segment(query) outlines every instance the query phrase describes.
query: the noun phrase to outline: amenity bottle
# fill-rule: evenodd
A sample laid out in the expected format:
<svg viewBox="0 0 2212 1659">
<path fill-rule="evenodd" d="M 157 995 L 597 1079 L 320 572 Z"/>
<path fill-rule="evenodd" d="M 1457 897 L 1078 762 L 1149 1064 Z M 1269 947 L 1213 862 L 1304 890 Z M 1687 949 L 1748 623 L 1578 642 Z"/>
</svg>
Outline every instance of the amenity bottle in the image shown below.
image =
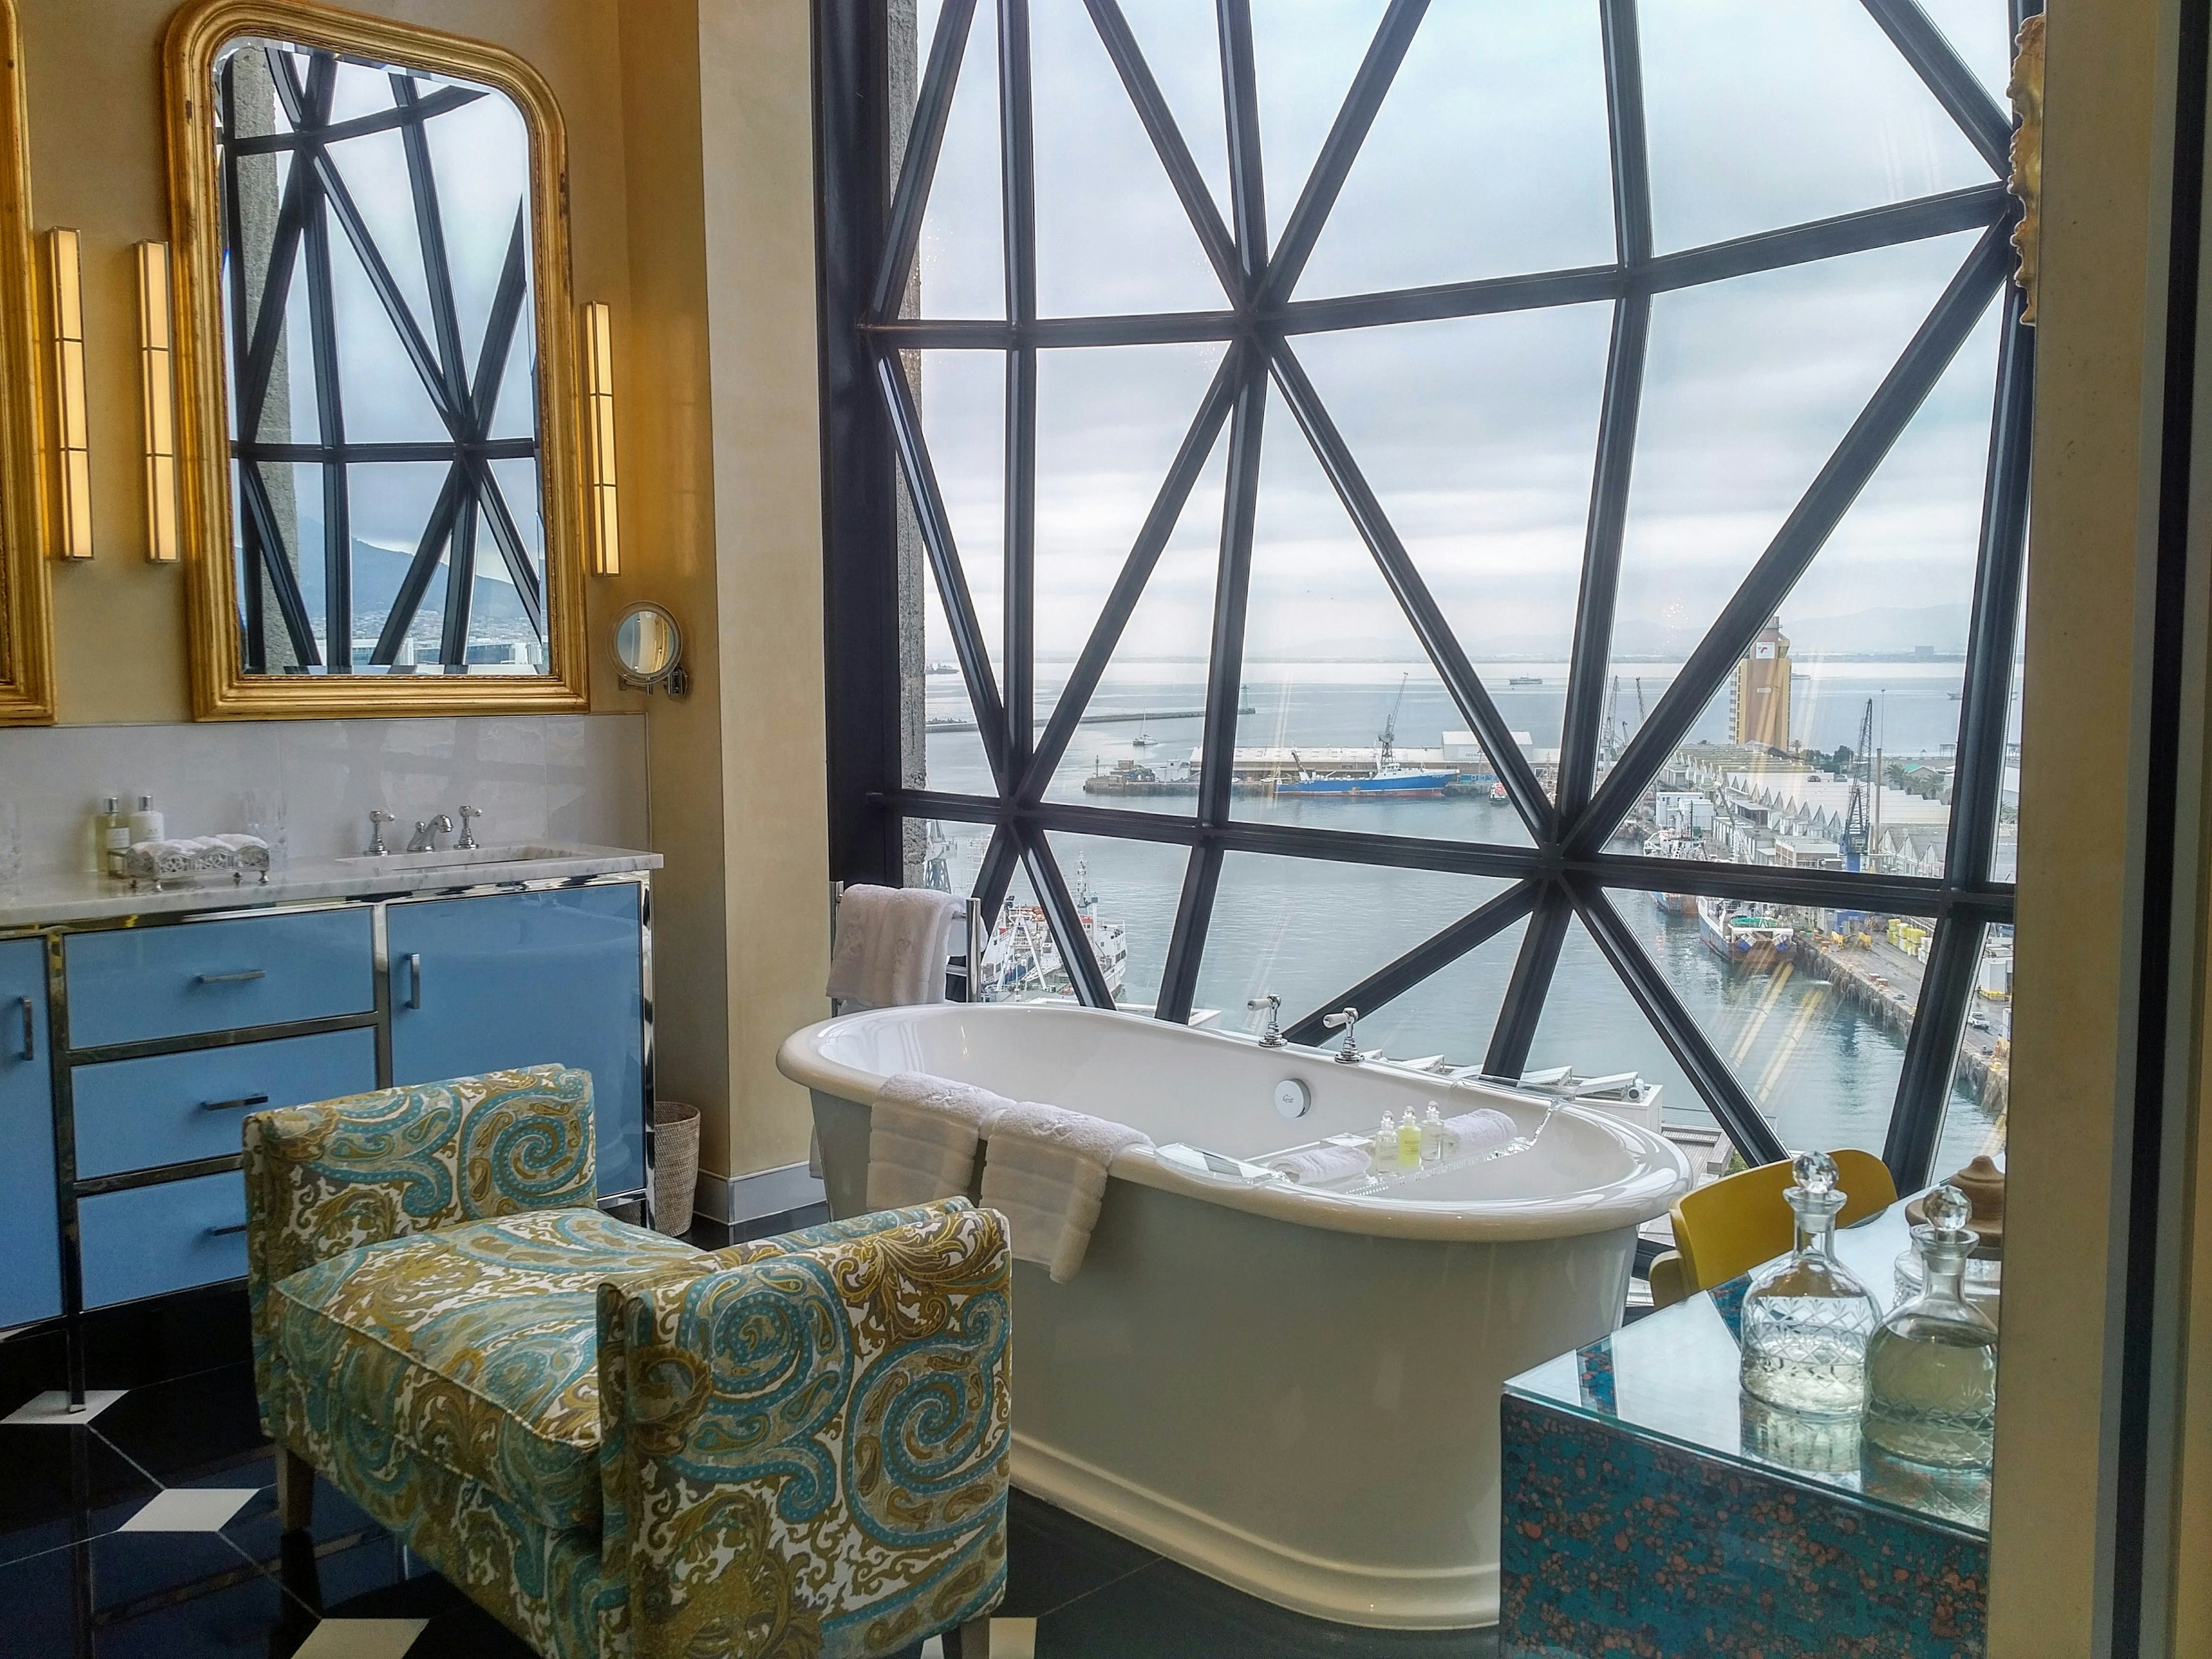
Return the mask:
<svg viewBox="0 0 2212 1659">
<path fill-rule="evenodd" d="M 1396 1131 L 1396 1162 L 1401 1170 L 1411 1170 L 1418 1168 L 1421 1160 L 1422 1134 L 1411 1108 L 1407 1107 L 1404 1111 Z"/>
<path fill-rule="evenodd" d="M 1875 1302 L 1856 1279 L 1834 1259 L 1832 1248 L 1835 1218 L 1845 1202 L 1832 1158 L 1816 1152 L 1798 1154 L 1792 1166 L 1797 1182 L 1783 1194 L 1796 1217 L 1796 1249 L 1760 1272 L 1744 1295 L 1741 1309 L 1741 1383 L 1744 1391 L 1771 1406 L 1816 1417 L 1847 1417 L 1859 1413 L 1866 1400 L 1867 1346 L 1880 1322 Z"/>
<path fill-rule="evenodd" d="M 1421 1127 L 1420 1152 L 1423 1163 L 1432 1165 L 1441 1164 L 1444 1156 L 1446 1134 L 1438 1105 L 1434 1101 L 1428 1103 Z"/>
<path fill-rule="evenodd" d="M 102 810 L 93 816 L 93 831 L 96 868 L 108 875 L 121 876 L 125 873 L 125 857 L 131 843 L 129 816 L 121 811 L 118 797 L 106 797 Z"/>
<path fill-rule="evenodd" d="M 142 794 L 138 798 L 138 809 L 131 814 L 128 822 L 129 842 L 134 845 L 142 842 L 162 839 L 166 831 L 163 814 L 153 809 L 150 795 Z"/>
<path fill-rule="evenodd" d="M 1371 1150 L 1376 1172 L 1378 1176 L 1395 1169 L 1398 1162 L 1398 1130 L 1386 1109 L 1374 1135 Z"/>
<path fill-rule="evenodd" d="M 1978 1237 L 1968 1225 L 1972 1203 L 1959 1188 L 1947 1185 L 1930 1195 L 1926 1206 L 1927 1223 L 1911 1231 L 1923 1262 L 1923 1292 L 1895 1309 L 1872 1337 L 1867 1349 L 1867 1397 L 1863 1431 L 1867 1442 L 1898 1458 L 1941 1468 L 1976 1468 L 1988 1467 L 1992 1456 L 1998 1329 L 1963 1293 L 1963 1274 Z"/>
</svg>

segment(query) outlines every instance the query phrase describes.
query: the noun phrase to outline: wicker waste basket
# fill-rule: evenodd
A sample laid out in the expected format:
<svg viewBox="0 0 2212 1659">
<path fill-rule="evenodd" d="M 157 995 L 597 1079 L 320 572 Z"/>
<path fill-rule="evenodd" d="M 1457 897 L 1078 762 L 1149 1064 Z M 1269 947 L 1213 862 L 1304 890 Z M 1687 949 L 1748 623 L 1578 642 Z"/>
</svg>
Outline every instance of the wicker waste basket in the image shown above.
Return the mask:
<svg viewBox="0 0 2212 1659">
<path fill-rule="evenodd" d="M 696 1106 L 664 1100 L 655 1103 L 655 1139 L 653 1188 L 654 1225 L 659 1232 L 680 1236 L 690 1230 L 698 1171 L 700 1114 Z"/>
</svg>

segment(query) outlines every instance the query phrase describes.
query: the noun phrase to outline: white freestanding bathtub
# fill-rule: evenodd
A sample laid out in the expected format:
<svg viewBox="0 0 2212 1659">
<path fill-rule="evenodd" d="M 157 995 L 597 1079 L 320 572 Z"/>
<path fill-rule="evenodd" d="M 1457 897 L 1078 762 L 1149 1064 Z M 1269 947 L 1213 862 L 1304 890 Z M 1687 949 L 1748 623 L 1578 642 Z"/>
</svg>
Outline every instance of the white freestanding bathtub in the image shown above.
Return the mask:
<svg viewBox="0 0 2212 1659">
<path fill-rule="evenodd" d="M 1246 1160 L 1337 1133 L 1370 1133 L 1382 1112 L 1437 1101 L 1447 1116 L 1488 1104 L 1512 1115 L 1533 1145 L 1358 1197 L 1196 1172 L 1162 1151 L 1133 1151 L 1117 1160 L 1085 1262 L 1067 1285 L 1016 1264 L 1013 1478 L 1023 1488 L 1192 1567 L 1280 1605 L 1339 1621 L 1375 1626 L 1468 1626 L 1495 1622 L 1498 1607 L 1499 1391 L 1504 1379 L 1612 1330 L 1622 1307 L 1638 1224 L 1663 1213 L 1692 1181 L 1686 1158 L 1665 1139 L 1601 1111 L 1372 1064 L 1336 1064 L 1326 1053 L 1062 1005 L 940 1005 L 859 1013 L 801 1030 L 781 1047 L 781 1070 L 811 1090 L 830 1207 L 839 1218 L 864 1211 L 870 1105 L 884 1079 L 918 1070 L 1129 1123 L 1152 1137 Z M 1274 1103 L 1278 1083 L 1293 1078 L 1310 1091 L 1307 1114 L 1289 1121 Z"/>
</svg>

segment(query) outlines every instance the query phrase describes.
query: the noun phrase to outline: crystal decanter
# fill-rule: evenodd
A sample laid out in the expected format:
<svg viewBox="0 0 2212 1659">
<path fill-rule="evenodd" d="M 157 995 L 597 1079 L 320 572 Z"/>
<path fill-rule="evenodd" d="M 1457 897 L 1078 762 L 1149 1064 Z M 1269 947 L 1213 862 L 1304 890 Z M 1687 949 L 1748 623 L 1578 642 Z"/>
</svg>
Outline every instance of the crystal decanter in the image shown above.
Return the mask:
<svg viewBox="0 0 2212 1659">
<path fill-rule="evenodd" d="M 1834 1220 L 1844 1202 L 1834 1163 L 1826 1153 L 1799 1153 L 1791 1166 L 1797 1183 L 1783 1194 L 1796 1216 L 1796 1246 L 1791 1254 L 1764 1268 L 1744 1294 L 1741 1312 L 1741 1379 L 1743 1390 L 1770 1406 L 1814 1417 L 1848 1417 L 1859 1413 L 1864 1401 L 1866 1346 L 1880 1320 L 1871 1295 L 1832 1255 Z"/>
<path fill-rule="evenodd" d="M 1963 1294 L 1963 1278 L 1978 1237 L 1967 1225 L 1972 1206 L 1965 1193 L 1947 1185 L 1929 1197 L 1926 1224 L 1912 1229 L 1923 1266 L 1921 1294 L 1894 1310 L 1869 1341 L 1867 1354 L 1867 1401 L 1863 1430 L 1867 1441 L 1895 1457 L 1946 1468 L 1981 1468 L 1990 1462 L 1994 1431 L 1997 1329 Z"/>
</svg>

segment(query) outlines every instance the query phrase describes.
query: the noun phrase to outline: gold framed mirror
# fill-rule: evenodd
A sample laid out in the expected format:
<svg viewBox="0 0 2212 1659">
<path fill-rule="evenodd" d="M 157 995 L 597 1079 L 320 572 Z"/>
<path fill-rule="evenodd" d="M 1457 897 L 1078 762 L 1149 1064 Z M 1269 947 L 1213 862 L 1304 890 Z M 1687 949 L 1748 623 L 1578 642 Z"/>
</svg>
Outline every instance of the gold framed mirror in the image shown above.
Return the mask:
<svg viewBox="0 0 2212 1659">
<path fill-rule="evenodd" d="M 52 616 L 42 489 L 40 392 L 48 379 L 37 347 L 38 293 L 33 273 L 29 226 L 30 202 L 16 9 L 13 0 L 0 0 L 0 43 L 7 59 L 0 68 L 0 726 L 52 723 L 56 714 Z"/>
<path fill-rule="evenodd" d="M 498 48 L 404 23 L 282 0 L 199 0 L 173 20 L 165 49 L 175 294 L 179 456 L 198 718 L 550 711 L 587 707 L 580 469 L 562 128 L 550 91 L 528 64 Z"/>
</svg>

